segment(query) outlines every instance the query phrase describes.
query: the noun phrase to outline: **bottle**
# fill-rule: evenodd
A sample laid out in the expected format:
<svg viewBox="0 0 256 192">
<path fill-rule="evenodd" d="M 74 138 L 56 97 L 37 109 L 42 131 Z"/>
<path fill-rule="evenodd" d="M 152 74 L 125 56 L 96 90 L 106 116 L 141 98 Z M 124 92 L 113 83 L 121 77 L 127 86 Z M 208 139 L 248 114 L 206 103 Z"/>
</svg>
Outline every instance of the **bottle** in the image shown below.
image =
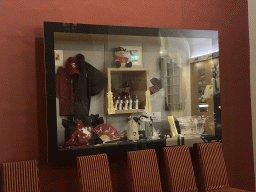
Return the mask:
<svg viewBox="0 0 256 192">
<path fill-rule="evenodd" d="M 138 109 L 138 105 L 139 101 L 137 97 L 137 94 L 136 96 L 135 105 L 135 109 Z"/>
<path fill-rule="evenodd" d="M 133 102 L 130 96 L 129 97 L 129 108 L 131 111 L 132 107 L 132 102 Z"/>
<path fill-rule="evenodd" d="M 123 105 L 123 101 L 124 100 L 120 99 L 119 106 L 119 110 L 123 110 L 123 107 L 122 109 Z"/>
<path fill-rule="evenodd" d="M 125 107 L 124 105 L 124 110 L 128 110 L 128 106 L 129 102 L 128 97 L 127 100 L 125 95 L 124 99 Z"/>
<path fill-rule="evenodd" d="M 115 102 L 115 110 L 118 110 L 118 105 L 120 101 L 120 97 L 118 97 L 118 98 Z"/>
</svg>

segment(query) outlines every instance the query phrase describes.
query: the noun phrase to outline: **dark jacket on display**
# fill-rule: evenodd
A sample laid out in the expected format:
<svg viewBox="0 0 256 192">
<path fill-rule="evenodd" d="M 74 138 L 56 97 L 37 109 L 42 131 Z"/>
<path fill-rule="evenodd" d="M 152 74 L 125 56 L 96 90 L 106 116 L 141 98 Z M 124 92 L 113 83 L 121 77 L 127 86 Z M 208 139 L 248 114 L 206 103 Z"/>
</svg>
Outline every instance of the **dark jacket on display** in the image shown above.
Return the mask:
<svg viewBox="0 0 256 192">
<path fill-rule="evenodd" d="M 85 126 L 91 126 L 91 121 L 89 115 L 91 96 L 94 96 L 100 93 L 105 86 L 107 82 L 107 76 L 102 72 L 97 69 L 85 61 L 84 56 L 81 54 L 77 54 L 76 58 L 80 65 L 80 75 L 78 76 L 76 88 L 75 92 L 74 105 L 74 119 L 78 119 L 83 121 Z"/>
</svg>

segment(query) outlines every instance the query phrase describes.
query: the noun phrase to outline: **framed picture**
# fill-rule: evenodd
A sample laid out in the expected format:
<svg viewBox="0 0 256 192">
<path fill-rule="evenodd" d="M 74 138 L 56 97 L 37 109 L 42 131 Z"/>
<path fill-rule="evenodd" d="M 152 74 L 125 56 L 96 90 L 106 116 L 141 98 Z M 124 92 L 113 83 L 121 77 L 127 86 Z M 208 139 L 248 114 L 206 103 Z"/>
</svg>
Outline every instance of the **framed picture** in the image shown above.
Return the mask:
<svg viewBox="0 0 256 192">
<path fill-rule="evenodd" d="M 169 125 L 170 126 L 170 130 L 172 137 L 174 137 L 178 135 L 177 129 L 174 121 L 174 117 L 172 116 L 167 116 Z"/>
<path fill-rule="evenodd" d="M 120 46 L 126 49 L 126 57 L 128 57 L 132 62 L 132 67 L 143 67 L 142 62 L 142 46 Z"/>
</svg>

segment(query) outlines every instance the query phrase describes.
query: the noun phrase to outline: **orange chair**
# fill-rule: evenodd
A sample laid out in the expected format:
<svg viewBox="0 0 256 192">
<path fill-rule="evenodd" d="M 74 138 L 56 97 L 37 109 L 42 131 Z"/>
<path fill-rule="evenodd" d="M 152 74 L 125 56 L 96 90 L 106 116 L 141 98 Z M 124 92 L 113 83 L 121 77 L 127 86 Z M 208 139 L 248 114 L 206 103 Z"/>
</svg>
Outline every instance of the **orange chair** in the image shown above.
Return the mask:
<svg viewBox="0 0 256 192">
<path fill-rule="evenodd" d="M 127 159 L 128 165 L 130 172 L 130 176 L 132 187 L 132 191 L 137 192 L 149 192 L 147 191 L 156 192 L 162 192 L 162 188 L 158 163 L 156 153 L 157 152 L 153 149 L 146 149 L 148 150 L 131 151 L 127 153 Z"/>
<path fill-rule="evenodd" d="M 198 190 L 196 184 L 195 176 L 193 167 L 189 150 L 189 147 L 186 145 L 181 145 L 179 146 L 165 147 L 163 148 L 165 164 L 168 183 L 168 191 L 173 192 L 197 192 Z"/>
<path fill-rule="evenodd" d="M 224 192 L 245 192 L 246 190 L 239 189 L 231 187 L 229 185 L 227 173 L 226 166 L 222 149 L 222 144 L 218 142 L 212 142 L 208 143 L 201 143 L 196 145 L 197 147 L 199 162 L 199 168 L 201 173 L 203 190 L 205 191 Z"/>
<path fill-rule="evenodd" d="M 16 162 L 8 163 L 4 163 L 2 167 L 3 167 L 2 174 L 3 188 L 3 192 L 38 192 L 40 191 L 39 186 L 38 165 L 36 160 L 33 160 L 29 161 Z"/>
<path fill-rule="evenodd" d="M 113 191 L 111 180 L 110 170 L 108 161 L 107 154 L 96 154 L 98 155 L 93 155 L 87 156 L 77 157 L 77 161 L 78 175 L 80 183 L 81 192 L 109 192 Z"/>
</svg>

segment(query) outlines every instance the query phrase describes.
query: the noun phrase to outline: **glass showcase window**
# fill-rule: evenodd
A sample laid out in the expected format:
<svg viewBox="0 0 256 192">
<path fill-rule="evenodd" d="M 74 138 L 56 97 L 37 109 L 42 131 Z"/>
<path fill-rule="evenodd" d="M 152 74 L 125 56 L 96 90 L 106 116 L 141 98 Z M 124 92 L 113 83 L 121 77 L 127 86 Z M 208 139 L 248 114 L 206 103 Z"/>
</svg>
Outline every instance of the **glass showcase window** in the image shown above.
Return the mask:
<svg viewBox="0 0 256 192">
<path fill-rule="evenodd" d="M 206 36 L 194 35 L 198 32 L 194 30 L 182 30 L 160 29 L 158 36 L 115 35 L 105 34 L 91 34 L 81 33 L 77 34 L 56 32 L 54 36 L 56 93 L 57 141 L 58 146 L 64 146 L 70 139 L 79 123 L 74 123 L 74 114 L 81 119 L 85 127 L 91 125 L 94 117 L 99 123 L 106 123 L 114 127 L 113 135 L 124 136 L 129 128 L 128 119 L 129 115 L 139 119 L 145 111 L 149 112 L 153 122 L 153 128 L 149 134 L 154 134 L 158 137 L 147 137 L 153 139 L 164 138 L 172 133 L 168 117 L 172 116 L 178 133 L 184 135 L 199 135 L 206 140 L 221 140 L 221 115 L 219 69 L 218 40 L 212 40 L 209 36 L 219 37 L 216 31 L 208 32 Z M 92 140 L 93 133 L 88 127 L 81 130 L 81 135 L 85 134 L 88 147 L 100 143 L 96 137 Z M 138 132 L 148 129 L 146 124 L 137 124 Z M 91 82 L 92 87 L 84 90 L 82 83 Z M 88 68 L 82 69 L 81 62 L 85 62 Z M 80 97 L 83 102 L 77 103 Z M 124 52 L 120 55 L 115 52 Z M 88 71 L 93 72 L 93 77 Z M 120 63 L 116 61 L 120 58 Z M 82 79 L 80 74 L 84 75 Z"/>
</svg>

